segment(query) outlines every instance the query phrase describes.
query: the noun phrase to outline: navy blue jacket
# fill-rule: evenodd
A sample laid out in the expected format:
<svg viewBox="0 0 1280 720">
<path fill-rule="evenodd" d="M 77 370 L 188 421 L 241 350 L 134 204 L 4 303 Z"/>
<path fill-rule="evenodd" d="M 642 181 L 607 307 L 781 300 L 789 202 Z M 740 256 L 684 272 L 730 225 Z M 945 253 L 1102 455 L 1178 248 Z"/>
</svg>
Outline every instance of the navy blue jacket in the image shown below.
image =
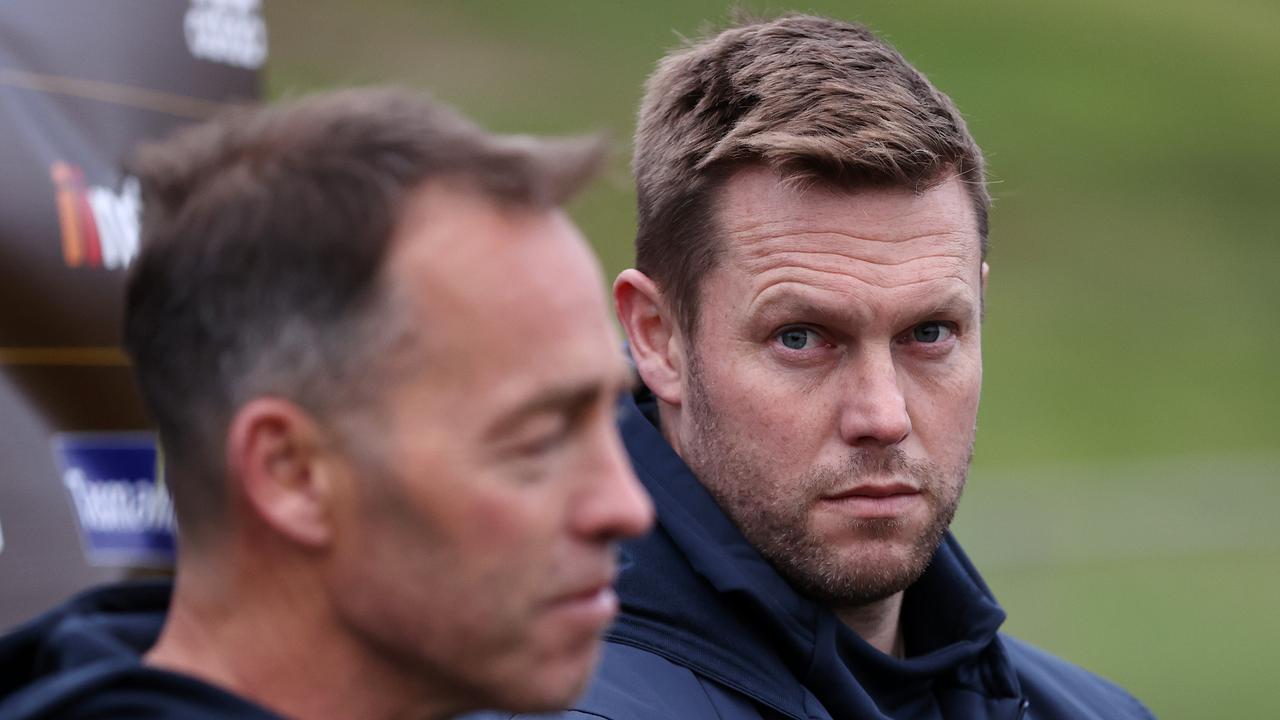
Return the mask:
<svg viewBox="0 0 1280 720">
<path fill-rule="evenodd" d="M 801 596 L 754 550 L 635 403 L 626 401 L 621 414 L 621 431 L 637 473 L 653 497 L 659 522 L 649 536 L 626 544 L 619 588 L 623 611 L 609 632 L 601 666 L 588 691 L 565 717 L 622 720 L 893 719 L 975 718 L 1065 720 L 1152 718 L 1142 704 L 1118 686 L 998 632 L 1005 615 L 952 536 L 947 536 L 924 575 L 904 595 L 902 614 L 907 658 L 898 660 L 871 647 L 820 604 Z"/>
<path fill-rule="evenodd" d="M 248 720 L 278 720 L 278 716 L 256 705 L 193 677 L 152 668 L 141 664 L 141 655 L 155 643 L 168 608 L 171 588 L 168 582 L 122 584 L 89 591 L 0 638 L 0 720 L 32 720 L 41 719 L 80 720 L 184 718 L 194 720 L 241 718 Z"/>
</svg>

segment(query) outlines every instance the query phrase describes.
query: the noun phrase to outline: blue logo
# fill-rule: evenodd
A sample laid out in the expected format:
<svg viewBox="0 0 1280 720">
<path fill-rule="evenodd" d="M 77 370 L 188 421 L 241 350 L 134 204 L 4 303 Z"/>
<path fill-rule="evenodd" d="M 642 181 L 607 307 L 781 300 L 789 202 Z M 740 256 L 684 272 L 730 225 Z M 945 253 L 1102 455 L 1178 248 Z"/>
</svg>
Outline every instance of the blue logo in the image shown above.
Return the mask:
<svg viewBox="0 0 1280 720">
<path fill-rule="evenodd" d="M 171 501 L 163 481 L 162 459 L 154 435 L 143 433 L 102 433 L 84 434 L 69 433 L 56 435 L 53 440 L 54 454 L 60 468 L 62 482 L 69 494 L 77 514 L 86 556 L 92 565 L 121 567 L 171 567 L 175 557 L 175 520 Z"/>
</svg>

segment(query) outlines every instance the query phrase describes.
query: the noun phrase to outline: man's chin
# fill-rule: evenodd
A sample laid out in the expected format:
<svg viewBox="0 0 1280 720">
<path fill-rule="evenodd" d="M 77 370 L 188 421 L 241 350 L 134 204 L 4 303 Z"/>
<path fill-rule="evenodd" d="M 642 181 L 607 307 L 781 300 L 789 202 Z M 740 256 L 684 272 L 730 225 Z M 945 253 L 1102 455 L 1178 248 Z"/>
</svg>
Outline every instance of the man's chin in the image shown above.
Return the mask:
<svg viewBox="0 0 1280 720">
<path fill-rule="evenodd" d="M 525 692 L 518 692 L 518 688 L 510 688 L 500 708 L 514 712 L 525 713 L 545 713 L 560 710 L 570 706 L 585 690 L 596 664 L 594 655 L 590 663 L 556 671 L 546 668 L 530 674 L 521 681 Z M 537 683 L 530 682 L 536 678 Z"/>
<path fill-rule="evenodd" d="M 919 529 L 900 519 L 873 519 L 864 521 L 856 528 L 848 528 L 840 539 L 813 545 L 813 552 L 806 557 L 792 557 L 775 564 L 795 587 L 807 596 L 824 603 L 839 605 L 865 605 L 886 599 L 908 588 L 922 576 L 938 546 L 930 533 L 924 538 Z"/>
<path fill-rule="evenodd" d="M 559 638 L 561 645 L 553 652 L 545 653 L 532 665 L 528 668 L 519 681 L 526 688 L 521 705 L 517 710 L 530 713 L 560 710 L 567 707 L 583 693 L 600 659 L 603 647 L 602 632 L 580 632 Z"/>
</svg>

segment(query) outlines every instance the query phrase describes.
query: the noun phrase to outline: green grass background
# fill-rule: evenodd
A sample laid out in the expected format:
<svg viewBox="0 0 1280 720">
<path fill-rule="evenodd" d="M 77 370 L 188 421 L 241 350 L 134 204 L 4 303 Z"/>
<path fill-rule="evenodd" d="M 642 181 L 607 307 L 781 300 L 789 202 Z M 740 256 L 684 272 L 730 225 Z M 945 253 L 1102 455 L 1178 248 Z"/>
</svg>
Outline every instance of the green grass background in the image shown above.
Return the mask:
<svg viewBox="0 0 1280 720">
<path fill-rule="evenodd" d="M 1280 661 L 1280 393 L 1278 312 L 1280 295 L 1280 4 L 1272 0 L 1077 0 L 1073 2 L 872 0 L 864 2 L 741 3 L 753 11 L 806 10 L 862 21 L 886 36 L 958 102 L 989 157 L 995 198 L 986 338 L 986 381 L 977 459 L 956 529 L 1011 616 L 1006 628 L 1128 686 L 1164 718 L 1280 717 L 1280 694 L 1271 683 Z M 270 0 L 266 4 L 272 47 L 268 92 L 275 97 L 346 84 L 395 82 L 429 89 L 495 130 L 563 134 L 604 129 L 617 141 L 612 172 L 572 208 L 612 274 L 629 265 L 634 219 L 627 165 L 632 119 L 645 76 L 664 51 L 728 17 L 729 5 L 701 0 L 490 2 Z"/>
</svg>

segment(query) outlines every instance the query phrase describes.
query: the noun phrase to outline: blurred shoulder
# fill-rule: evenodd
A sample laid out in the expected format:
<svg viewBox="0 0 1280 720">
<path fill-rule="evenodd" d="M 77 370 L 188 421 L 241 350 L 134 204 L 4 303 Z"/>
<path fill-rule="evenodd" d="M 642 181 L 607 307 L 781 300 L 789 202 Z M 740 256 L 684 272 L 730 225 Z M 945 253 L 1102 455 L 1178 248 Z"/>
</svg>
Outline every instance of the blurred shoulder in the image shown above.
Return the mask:
<svg viewBox="0 0 1280 720">
<path fill-rule="evenodd" d="M 626 645 L 606 642 L 601 663 L 587 691 L 570 709 L 558 713 L 536 714 L 487 713 L 466 716 L 465 720 L 508 720 L 515 717 L 525 720 L 549 720 L 555 718 L 566 720 L 669 720 L 673 718 L 684 720 L 714 719 L 740 716 L 735 713 L 725 716 L 726 704 L 750 704 L 734 698 L 688 669 L 651 652 Z M 741 717 L 757 718 L 755 712 Z"/>
<path fill-rule="evenodd" d="M 1145 705 L 1125 689 L 1110 681 L 1021 640 L 1002 634 L 1001 638 L 1017 673 L 1023 691 L 1031 702 L 1031 717 L 1095 718 L 1153 720 L 1154 716 Z"/>
</svg>

